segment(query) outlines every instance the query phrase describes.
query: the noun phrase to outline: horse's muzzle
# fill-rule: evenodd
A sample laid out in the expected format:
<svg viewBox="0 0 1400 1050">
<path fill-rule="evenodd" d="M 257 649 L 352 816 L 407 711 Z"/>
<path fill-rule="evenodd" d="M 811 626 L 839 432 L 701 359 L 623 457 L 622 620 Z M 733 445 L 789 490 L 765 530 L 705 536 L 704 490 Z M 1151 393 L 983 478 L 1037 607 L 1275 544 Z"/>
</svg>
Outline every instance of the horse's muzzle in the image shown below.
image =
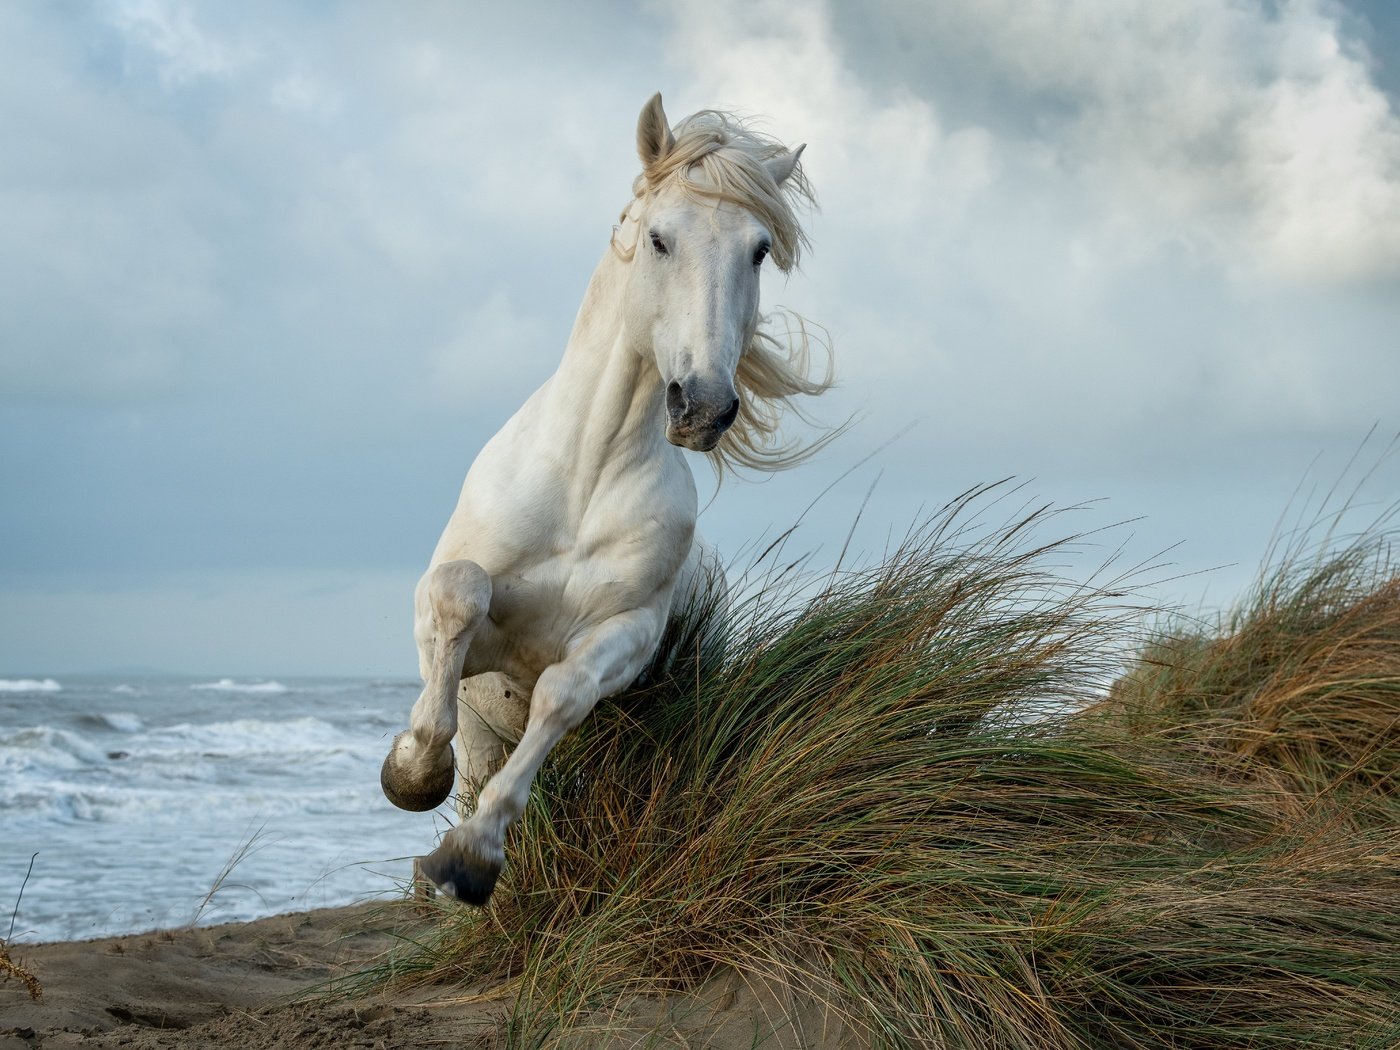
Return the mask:
<svg viewBox="0 0 1400 1050">
<path fill-rule="evenodd" d="M 736 420 L 741 404 L 731 385 L 720 391 L 705 390 L 699 383 L 670 381 L 666 391 L 667 426 L 666 437 L 670 443 L 695 451 L 707 452 L 716 447 L 724 434 Z"/>
</svg>

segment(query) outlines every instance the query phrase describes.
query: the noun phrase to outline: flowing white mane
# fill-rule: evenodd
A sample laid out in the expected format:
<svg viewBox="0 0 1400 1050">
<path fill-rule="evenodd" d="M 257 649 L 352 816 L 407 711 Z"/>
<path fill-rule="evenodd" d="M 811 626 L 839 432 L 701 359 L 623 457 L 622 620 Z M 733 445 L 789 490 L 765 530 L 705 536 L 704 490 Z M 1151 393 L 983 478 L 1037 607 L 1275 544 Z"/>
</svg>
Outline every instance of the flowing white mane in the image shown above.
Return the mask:
<svg viewBox="0 0 1400 1050">
<path fill-rule="evenodd" d="M 746 126 L 735 115 L 706 109 L 683 119 L 673 130 L 675 144 L 635 179 L 633 196 L 622 216 L 666 185 L 674 184 L 690 197 L 730 203 L 749 211 L 765 225 L 772 237 L 772 260 L 784 274 L 793 271 L 808 240 L 797 216 L 797 205 L 815 208 L 815 196 L 799 165 L 778 185 L 763 163 L 789 152 L 781 143 Z M 773 336 L 770 317 L 762 320 L 740 358 L 734 381 L 741 405 L 737 419 L 708 457 L 721 477 L 726 467 L 744 467 L 763 472 L 780 471 L 806 459 L 840 432 L 830 431 L 809 445 L 780 440 L 778 431 L 785 409 L 807 419 L 792 397 L 822 395 L 833 383 L 831 353 L 824 339 L 813 335 L 804 319 L 793 313 L 778 314 L 787 322 L 781 338 Z M 812 341 L 826 351 L 827 363 L 820 379 L 809 376 Z M 623 259 L 630 259 L 636 246 L 622 247 L 614 236 L 613 248 Z"/>
</svg>

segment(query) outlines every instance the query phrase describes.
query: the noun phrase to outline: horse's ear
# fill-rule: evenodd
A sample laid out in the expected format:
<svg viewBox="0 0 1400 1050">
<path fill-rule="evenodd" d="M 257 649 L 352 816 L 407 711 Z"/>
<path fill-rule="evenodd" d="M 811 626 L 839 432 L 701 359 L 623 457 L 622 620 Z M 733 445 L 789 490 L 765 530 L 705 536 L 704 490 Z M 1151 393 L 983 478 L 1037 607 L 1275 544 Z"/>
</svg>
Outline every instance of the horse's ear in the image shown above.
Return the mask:
<svg viewBox="0 0 1400 1050">
<path fill-rule="evenodd" d="M 769 159 L 763 163 L 776 184 L 781 185 L 794 171 L 805 148 L 805 142 L 792 150 Z"/>
<path fill-rule="evenodd" d="M 657 92 L 642 109 L 639 119 L 637 130 L 637 142 L 639 155 L 645 171 L 649 171 L 670 152 L 675 143 L 662 104 L 661 94 Z"/>
</svg>

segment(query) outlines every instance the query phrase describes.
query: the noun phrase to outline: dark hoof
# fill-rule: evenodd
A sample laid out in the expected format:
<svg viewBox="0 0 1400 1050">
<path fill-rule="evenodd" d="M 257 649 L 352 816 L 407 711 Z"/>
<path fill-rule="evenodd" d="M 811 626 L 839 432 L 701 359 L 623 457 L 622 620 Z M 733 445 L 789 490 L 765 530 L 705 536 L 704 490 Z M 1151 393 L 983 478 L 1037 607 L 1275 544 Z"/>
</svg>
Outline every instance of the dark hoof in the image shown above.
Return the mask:
<svg viewBox="0 0 1400 1050">
<path fill-rule="evenodd" d="M 481 862 L 440 847 L 430 854 L 417 860 L 418 873 L 443 893 L 465 903 L 480 907 L 485 905 L 491 896 L 501 871 L 501 864 Z"/>
<path fill-rule="evenodd" d="M 391 764 L 395 752 L 391 749 L 381 768 L 381 787 L 387 799 L 397 807 L 409 811 L 420 812 L 434 809 L 445 801 L 451 793 L 454 785 L 454 763 L 450 760 L 425 783 L 416 783 Z"/>
</svg>

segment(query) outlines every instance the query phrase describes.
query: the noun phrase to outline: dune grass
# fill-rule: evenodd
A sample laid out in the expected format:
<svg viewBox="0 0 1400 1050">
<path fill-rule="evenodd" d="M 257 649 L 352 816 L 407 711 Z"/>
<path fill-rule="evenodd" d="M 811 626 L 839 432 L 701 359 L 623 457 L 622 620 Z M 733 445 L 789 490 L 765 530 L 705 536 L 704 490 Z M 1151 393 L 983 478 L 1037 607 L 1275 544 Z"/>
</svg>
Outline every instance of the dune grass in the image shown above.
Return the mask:
<svg viewBox="0 0 1400 1050">
<path fill-rule="evenodd" d="M 1391 560 L 1389 536 L 1372 531 L 1336 548 L 1291 547 L 1265 569 L 1250 594 L 1230 613 L 1209 626 L 1178 619 L 1163 625 L 1099 710 L 1106 718 L 1139 735 L 1154 735 L 1169 747 L 1196 749 L 1214 759 L 1222 775 L 1277 787 L 1281 805 L 1323 806 L 1354 820 L 1400 825 L 1400 576 Z"/>
<path fill-rule="evenodd" d="M 31 1000 L 38 1001 L 42 999 L 42 986 L 36 977 L 23 966 L 11 958 L 9 950 L 13 937 L 13 931 L 23 894 L 33 870 L 34 862 L 39 853 L 32 854 L 24 877 L 18 890 L 6 937 L 0 939 L 0 980 L 15 979 L 24 985 Z"/>
<path fill-rule="evenodd" d="M 23 984 L 29 997 L 36 1001 L 42 1000 L 43 995 L 41 984 L 31 972 L 10 957 L 8 941 L 0 940 L 0 979 L 8 980 L 13 978 Z"/>
<path fill-rule="evenodd" d="M 516 1045 L 591 1044 L 608 1025 L 608 1003 L 698 988 L 717 973 L 738 973 L 840 1022 L 830 1045 L 1027 1048 L 1390 1047 L 1400 1044 L 1400 839 L 1393 821 L 1344 819 L 1328 808 L 1280 807 L 1278 779 L 1237 775 L 1228 757 L 1239 753 L 1289 772 L 1286 789 L 1298 798 L 1350 778 L 1363 793 L 1387 790 L 1394 767 L 1362 740 L 1385 716 L 1349 706 L 1354 691 L 1277 689 L 1269 739 L 1240 698 L 1254 698 L 1320 632 L 1317 682 L 1353 681 L 1395 659 L 1395 634 L 1357 629 L 1395 588 L 1385 563 L 1348 554 L 1318 582 L 1259 595 L 1268 616 L 1231 620 L 1229 638 L 1256 621 L 1287 625 L 1287 632 L 1259 631 L 1207 658 L 1219 639 L 1188 640 L 1169 664 L 1153 649 L 1105 703 L 1134 616 L 1115 587 L 1066 583 L 1052 566 L 1070 541 L 1041 542 L 1054 516 L 1035 510 L 996 528 L 977 524 L 978 490 L 951 504 L 879 566 L 834 574 L 815 589 L 774 571 L 724 618 L 721 647 L 711 612 L 674 631 L 641 686 L 601 706 L 550 758 L 509 847 L 507 875 L 484 914 L 442 903 L 438 922 L 367 979 L 447 980 L 512 996 Z M 1288 705 L 1298 695 L 1320 698 L 1306 717 Z M 1354 656 L 1338 656 L 1339 639 L 1364 638 Z M 1366 687 L 1393 705 L 1392 685 Z M 1203 706 L 1210 730 L 1189 729 Z M 1171 712 L 1169 729 L 1148 710 Z"/>
</svg>

